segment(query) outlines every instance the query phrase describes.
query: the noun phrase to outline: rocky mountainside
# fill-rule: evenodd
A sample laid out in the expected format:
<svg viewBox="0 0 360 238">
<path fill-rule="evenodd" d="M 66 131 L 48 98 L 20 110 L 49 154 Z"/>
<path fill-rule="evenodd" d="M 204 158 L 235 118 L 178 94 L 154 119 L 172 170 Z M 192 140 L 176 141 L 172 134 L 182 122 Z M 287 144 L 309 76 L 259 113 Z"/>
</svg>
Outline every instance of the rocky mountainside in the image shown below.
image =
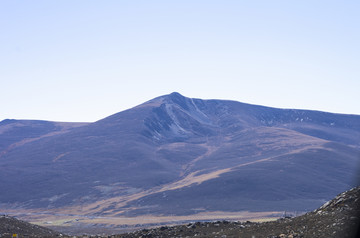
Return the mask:
<svg viewBox="0 0 360 238">
<path fill-rule="evenodd" d="M 314 209 L 338 193 L 356 185 L 358 172 L 360 148 L 360 116 L 302 110 L 269 108 L 232 101 L 191 99 L 175 92 L 149 101 L 136 107 L 113 115 L 93 123 L 83 124 L 9 120 L 0 122 L 0 189 L 7 192 L 0 195 L 0 209 L 10 208 L 55 210 L 60 213 L 106 216 L 130 216 L 142 214 L 172 214 L 179 215 L 213 211 L 302 211 Z"/>
<path fill-rule="evenodd" d="M 0 217 L 0 237 L 5 237 L 3 238 L 10 237 L 8 238 L 13 237 L 14 233 L 15 234 L 20 238 L 25 237 L 54 237 L 63 236 L 59 233 L 54 231 L 47 228 L 31 224 L 27 222 L 19 220 L 15 218 L 3 215 L 1 216 Z"/>
</svg>

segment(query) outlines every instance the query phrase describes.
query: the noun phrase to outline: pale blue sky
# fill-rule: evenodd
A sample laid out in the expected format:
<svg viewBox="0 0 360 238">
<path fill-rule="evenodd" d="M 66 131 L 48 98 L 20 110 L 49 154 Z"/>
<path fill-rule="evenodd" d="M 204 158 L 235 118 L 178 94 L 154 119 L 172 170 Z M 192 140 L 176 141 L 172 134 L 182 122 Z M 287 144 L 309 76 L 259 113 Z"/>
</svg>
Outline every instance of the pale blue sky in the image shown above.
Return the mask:
<svg viewBox="0 0 360 238">
<path fill-rule="evenodd" d="M 360 114 L 360 1 L 271 1 L 183 0 L 173 1 L 137 0 L 119 1 L 62 0 L 54 1 L 33 1 L 1 0 L 0 8 L 0 121 L 6 118 L 23 119 L 39 119 L 61 121 L 95 121 L 112 114 L 132 107 L 158 96 L 176 91 L 186 96 L 207 99 L 228 99 L 274 107 L 308 109 L 342 113 Z"/>
</svg>

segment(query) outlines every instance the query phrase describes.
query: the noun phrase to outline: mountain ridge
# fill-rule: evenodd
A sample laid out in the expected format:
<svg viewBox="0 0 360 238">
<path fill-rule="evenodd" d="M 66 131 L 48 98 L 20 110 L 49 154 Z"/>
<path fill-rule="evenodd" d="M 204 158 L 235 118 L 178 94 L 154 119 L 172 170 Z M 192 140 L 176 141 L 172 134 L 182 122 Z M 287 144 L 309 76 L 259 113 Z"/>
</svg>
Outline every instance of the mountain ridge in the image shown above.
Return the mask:
<svg viewBox="0 0 360 238">
<path fill-rule="evenodd" d="M 29 208 L 57 208 L 65 209 L 81 205 L 83 214 L 128 214 L 159 213 L 189 214 L 201 208 L 208 211 L 257 210 L 272 207 L 279 210 L 294 208 L 301 210 L 314 208 L 325 200 L 354 185 L 359 161 L 360 141 L 360 116 L 291 109 L 278 109 L 226 100 L 206 100 L 187 98 L 177 92 L 152 99 L 133 108 L 117 113 L 93 123 L 67 125 L 66 131 L 52 121 L 35 134 L 35 139 L 13 147 L 9 143 L 13 137 L 14 143 L 24 140 L 21 136 L 34 126 L 30 125 L 12 133 L 4 133 L 4 127 L 10 121 L 0 122 L 0 187 L 9 193 L 0 197 L 0 203 L 9 205 L 16 204 Z"/>
</svg>

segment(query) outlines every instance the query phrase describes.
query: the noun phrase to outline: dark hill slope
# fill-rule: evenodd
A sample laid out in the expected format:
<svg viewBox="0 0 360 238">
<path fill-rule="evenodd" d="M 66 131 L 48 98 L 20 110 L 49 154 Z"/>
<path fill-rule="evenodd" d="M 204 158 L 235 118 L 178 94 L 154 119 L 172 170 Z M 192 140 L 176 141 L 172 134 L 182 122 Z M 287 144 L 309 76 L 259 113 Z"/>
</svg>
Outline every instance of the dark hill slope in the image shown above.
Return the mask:
<svg viewBox="0 0 360 238">
<path fill-rule="evenodd" d="M 274 210 L 295 209 L 299 210 L 312 209 L 340 192 L 353 186 L 360 156 L 360 116 L 335 114 L 313 111 L 278 109 L 252 105 L 231 101 L 190 99 L 175 92 L 152 100 L 136 107 L 113 115 L 102 120 L 49 136 L 44 136 L 15 147 L 6 147 L 0 161 L 0 189 L 8 192 L 0 195 L 0 202 L 7 206 L 16 204 L 25 207 L 64 207 L 80 205 L 87 214 L 121 214 L 162 213 L 187 214 L 199 209 L 207 211 L 220 210 L 258 210 L 270 207 Z"/>
<path fill-rule="evenodd" d="M 15 218 L 3 215 L 1 216 L 0 217 L 0 237 L 8 238 L 13 237 L 13 234 L 17 234 L 19 238 L 20 237 L 59 237 L 60 233 L 57 232 L 44 227 L 39 226 L 31 224 L 27 222 L 19 220 Z"/>
</svg>

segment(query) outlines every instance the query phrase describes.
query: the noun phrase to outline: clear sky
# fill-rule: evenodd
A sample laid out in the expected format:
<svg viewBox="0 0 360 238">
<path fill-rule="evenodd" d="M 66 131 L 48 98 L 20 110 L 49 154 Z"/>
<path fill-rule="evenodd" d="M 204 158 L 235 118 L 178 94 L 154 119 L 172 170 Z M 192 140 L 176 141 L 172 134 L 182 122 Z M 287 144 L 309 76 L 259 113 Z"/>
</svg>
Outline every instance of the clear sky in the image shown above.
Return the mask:
<svg viewBox="0 0 360 238">
<path fill-rule="evenodd" d="M 0 5 L 0 119 L 39 119 L 61 121 L 95 121 L 120 111 L 130 108 L 155 97 L 176 91 L 188 97 L 208 99 L 228 99 L 255 104 L 284 108 L 308 109 L 360 115 L 360 1 L 305 0 L 299 1 L 213 0 L 142 0 L 96 0 L 61 0 L 53 1 L 1 0 Z"/>
</svg>

